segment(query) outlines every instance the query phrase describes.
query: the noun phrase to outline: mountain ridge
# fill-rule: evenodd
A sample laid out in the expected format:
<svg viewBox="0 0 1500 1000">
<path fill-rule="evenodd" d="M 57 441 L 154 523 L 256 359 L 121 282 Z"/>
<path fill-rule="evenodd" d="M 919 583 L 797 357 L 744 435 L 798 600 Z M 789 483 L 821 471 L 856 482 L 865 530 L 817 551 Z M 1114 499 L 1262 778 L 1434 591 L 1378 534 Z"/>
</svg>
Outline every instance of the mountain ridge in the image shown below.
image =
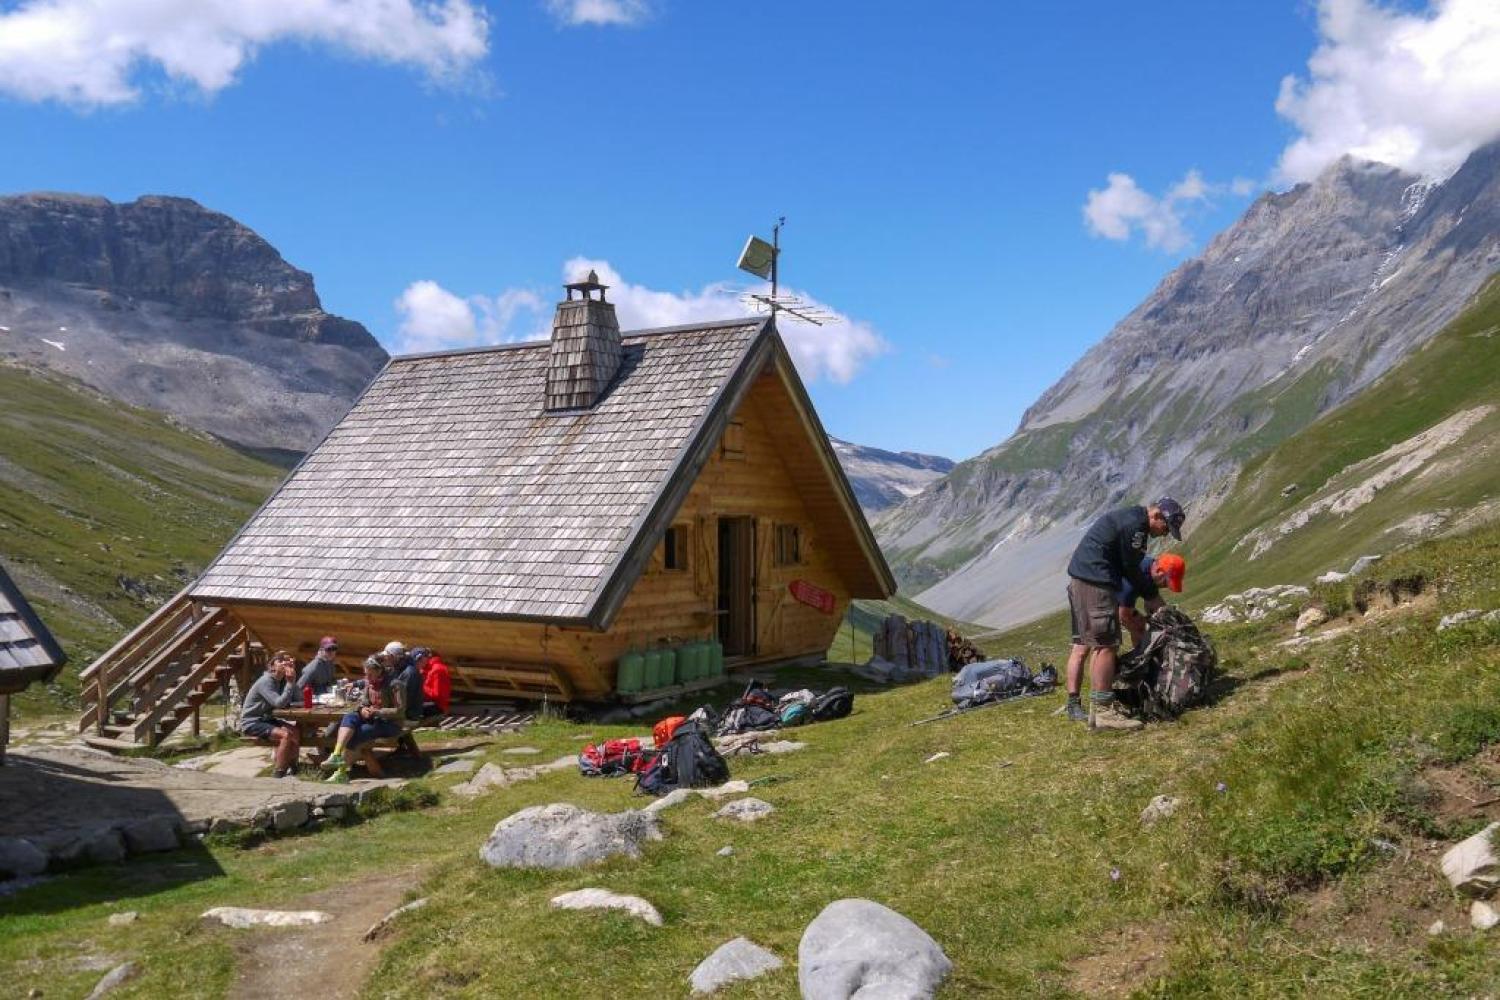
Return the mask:
<svg viewBox="0 0 1500 1000">
<path fill-rule="evenodd" d="M 270 243 L 236 220 L 184 197 L 149 195 L 122 204 L 94 195 L 35 193 L 0 197 L 0 358 L 73 377 L 124 403 L 156 409 L 224 439 L 255 449 L 306 451 L 332 425 L 386 360 L 386 352 L 361 324 L 325 312 L 311 275 L 289 264 Z"/>
<path fill-rule="evenodd" d="M 1027 410 L 1017 431 L 881 518 L 879 534 L 908 593 L 945 613 L 998 626 L 1020 622 L 1061 603 L 1063 564 L 1081 526 L 1104 508 L 1172 492 L 1189 503 L 1189 531 L 1212 512 L 1219 486 L 1249 458 L 1285 438 L 1367 386 L 1456 315 L 1500 263 L 1500 142 L 1479 150 L 1449 179 L 1436 185 L 1388 166 L 1344 158 L 1311 183 L 1260 197 L 1197 257 L 1180 265 Z M 1008 585 L 1019 577 L 1030 581 L 1025 589 Z"/>
</svg>

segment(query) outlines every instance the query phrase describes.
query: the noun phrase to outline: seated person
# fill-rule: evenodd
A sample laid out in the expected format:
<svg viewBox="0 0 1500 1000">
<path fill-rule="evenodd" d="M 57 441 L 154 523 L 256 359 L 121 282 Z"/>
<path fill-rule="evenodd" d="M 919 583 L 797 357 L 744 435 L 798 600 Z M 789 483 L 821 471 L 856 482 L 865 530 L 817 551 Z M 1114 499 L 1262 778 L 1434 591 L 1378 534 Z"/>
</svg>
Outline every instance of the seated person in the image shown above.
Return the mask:
<svg viewBox="0 0 1500 1000">
<path fill-rule="evenodd" d="M 1130 633 L 1134 647 L 1141 647 L 1145 641 L 1146 618 L 1136 611 L 1136 602 L 1143 597 L 1147 617 L 1165 604 L 1158 591 L 1148 594 L 1138 594 L 1127 578 L 1118 596 L 1120 622 Z M 1165 553 L 1155 557 L 1147 557 L 1141 561 L 1141 572 L 1152 581 L 1156 588 L 1167 588 L 1176 594 L 1182 591 L 1185 572 L 1185 560 L 1177 553 Z"/>
<path fill-rule="evenodd" d="M 424 651 L 428 653 L 425 659 L 425 667 L 423 673 L 423 697 L 422 716 L 427 717 L 449 714 L 452 688 L 451 670 L 436 651 Z"/>
<path fill-rule="evenodd" d="M 405 699 L 405 720 L 409 723 L 419 722 L 423 717 L 423 678 L 422 667 L 430 653 L 428 649 L 419 647 L 402 656 L 403 666 L 394 676 L 393 684 L 402 687 Z M 398 742 L 397 752 L 412 757 L 420 757 L 420 751 L 413 734 L 405 731 Z M 391 649 L 389 645 L 386 650 L 389 656 Z"/>
<path fill-rule="evenodd" d="M 333 687 L 336 677 L 336 654 L 339 646 L 334 636 L 325 636 L 321 639 L 316 656 L 305 665 L 298 680 L 298 689 L 311 687 L 315 696 L 325 694 Z"/>
<path fill-rule="evenodd" d="M 264 674 L 254 682 L 246 693 L 241 707 L 239 731 L 249 737 L 268 740 L 274 744 L 274 776 L 280 778 L 295 774 L 300 748 L 299 730 L 294 723 L 276 719 L 271 715 L 275 710 L 287 708 L 297 703 L 300 689 L 295 682 L 297 675 L 294 658 L 283 649 L 273 656 Z"/>
<path fill-rule="evenodd" d="M 406 710 L 405 690 L 401 685 L 389 682 L 384 662 L 379 656 L 370 656 L 364 662 L 365 683 L 355 709 L 340 720 L 334 751 L 323 764 L 333 772 L 327 780 L 333 783 L 347 783 L 349 779 L 349 766 L 345 758 L 346 750 L 356 752 L 371 777 L 382 777 L 382 769 L 368 749 L 358 750 L 361 746 L 375 740 L 400 735 L 403 730 L 402 723 Z"/>
</svg>

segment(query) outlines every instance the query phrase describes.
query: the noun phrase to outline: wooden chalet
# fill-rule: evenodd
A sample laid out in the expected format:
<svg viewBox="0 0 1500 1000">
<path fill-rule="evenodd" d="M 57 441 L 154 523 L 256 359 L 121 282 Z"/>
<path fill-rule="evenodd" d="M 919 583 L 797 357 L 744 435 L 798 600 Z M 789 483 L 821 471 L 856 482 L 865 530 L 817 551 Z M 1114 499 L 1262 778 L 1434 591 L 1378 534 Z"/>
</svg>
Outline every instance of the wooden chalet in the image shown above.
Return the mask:
<svg viewBox="0 0 1500 1000">
<path fill-rule="evenodd" d="M 558 304 L 550 341 L 396 357 L 178 601 L 221 618 L 213 637 L 311 655 L 321 634 L 338 635 L 345 669 L 393 639 L 439 649 L 453 668 L 457 696 L 606 700 L 614 696 L 621 655 L 657 644 L 717 638 L 729 666 L 817 658 L 828 648 L 851 597 L 889 597 L 896 585 L 770 317 L 621 333 L 605 290 L 592 273 Z"/>
<path fill-rule="evenodd" d="M 50 682 L 66 662 L 66 656 L 4 569 L 0 567 L 0 765 L 4 762 L 5 749 L 8 742 L 10 697 L 34 683 Z"/>
</svg>

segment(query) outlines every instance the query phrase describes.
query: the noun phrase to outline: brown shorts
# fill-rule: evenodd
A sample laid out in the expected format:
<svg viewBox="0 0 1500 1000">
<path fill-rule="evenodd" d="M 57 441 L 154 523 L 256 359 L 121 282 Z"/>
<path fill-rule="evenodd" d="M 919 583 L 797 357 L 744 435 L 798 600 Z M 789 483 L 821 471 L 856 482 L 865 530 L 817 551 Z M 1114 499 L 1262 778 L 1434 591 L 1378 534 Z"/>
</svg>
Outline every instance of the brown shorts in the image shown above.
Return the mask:
<svg viewBox="0 0 1500 1000">
<path fill-rule="evenodd" d="M 1070 577 L 1067 589 L 1072 625 L 1072 643 L 1092 648 L 1111 647 L 1120 645 L 1120 627 L 1117 595 L 1111 588 Z"/>
</svg>

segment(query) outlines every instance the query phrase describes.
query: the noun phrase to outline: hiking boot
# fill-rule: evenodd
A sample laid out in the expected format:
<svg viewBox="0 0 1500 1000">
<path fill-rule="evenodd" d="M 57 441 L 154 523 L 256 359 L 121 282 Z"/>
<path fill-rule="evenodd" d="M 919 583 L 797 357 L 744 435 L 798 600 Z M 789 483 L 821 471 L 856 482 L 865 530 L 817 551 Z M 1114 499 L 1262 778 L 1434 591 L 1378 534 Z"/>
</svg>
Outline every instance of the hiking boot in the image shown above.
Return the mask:
<svg viewBox="0 0 1500 1000">
<path fill-rule="evenodd" d="M 1101 706 L 1093 706 L 1089 716 L 1089 726 L 1091 730 L 1131 731 L 1142 729 L 1144 724 L 1139 720 L 1131 718 L 1123 713 L 1119 709 L 1112 701 Z"/>
<path fill-rule="evenodd" d="M 330 775 L 324 779 L 324 783 L 339 784 L 349 784 L 351 779 L 347 767 L 339 767 Z"/>
<path fill-rule="evenodd" d="M 321 763 L 320 768 L 325 774 L 339 769 L 345 767 L 345 759 L 343 754 L 335 753 L 330 755 Z"/>
<path fill-rule="evenodd" d="M 1064 707 L 1063 713 L 1069 721 L 1085 723 L 1089 722 L 1089 713 L 1082 706 L 1080 702 L 1073 700 L 1069 700 Z"/>
</svg>

